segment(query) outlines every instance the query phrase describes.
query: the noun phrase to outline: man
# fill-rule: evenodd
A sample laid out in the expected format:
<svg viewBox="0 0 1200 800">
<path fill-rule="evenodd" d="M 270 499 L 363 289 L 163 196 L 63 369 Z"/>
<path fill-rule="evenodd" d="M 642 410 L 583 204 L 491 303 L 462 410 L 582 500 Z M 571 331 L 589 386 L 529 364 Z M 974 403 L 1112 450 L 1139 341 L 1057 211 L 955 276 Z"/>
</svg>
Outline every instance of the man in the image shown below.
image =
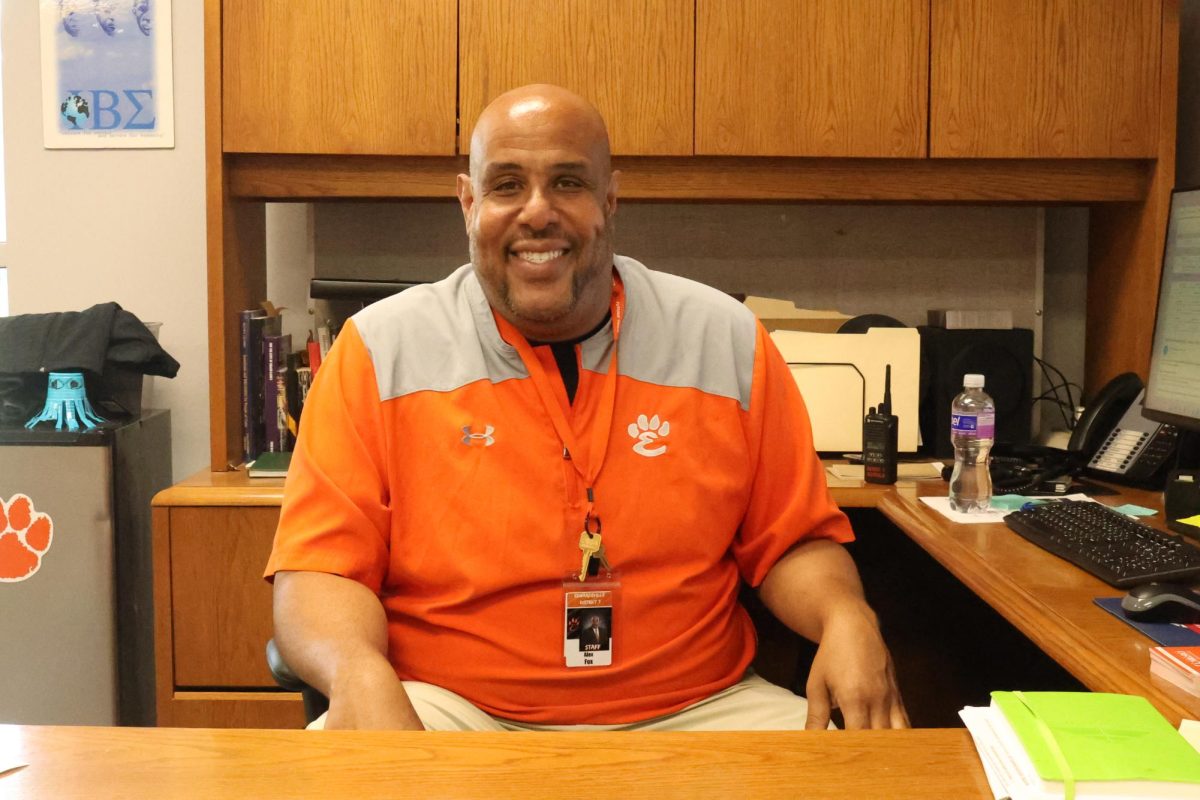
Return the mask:
<svg viewBox="0 0 1200 800">
<path fill-rule="evenodd" d="M 469 175 L 459 175 L 457 190 L 470 242 L 471 262 L 443 281 L 378 302 L 348 321 L 310 391 L 267 575 L 274 577 L 276 642 L 295 672 L 331 699 L 325 727 L 523 729 L 579 725 L 654 728 L 825 727 L 836 704 L 849 728 L 906 726 L 886 649 L 843 543 L 853 538 L 846 519 L 829 498 L 799 392 L 769 338 L 746 309 L 719 292 L 613 255 L 612 236 L 618 189 L 603 121 L 586 100 L 555 86 L 530 86 L 501 95 L 481 115 L 472 138 Z M 819 644 L 804 700 L 746 673 L 755 649 L 753 626 L 735 598 L 744 579 L 785 624 Z M 565 608 L 605 607 L 610 648 L 604 655 L 574 653 Z"/>
<path fill-rule="evenodd" d="M 593 615 L 589 618 L 587 626 L 581 632 L 579 637 L 581 646 L 585 649 L 602 650 L 608 650 L 608 641 L 607 630 L 601 623 L 599 616 Z"/>
</svg>

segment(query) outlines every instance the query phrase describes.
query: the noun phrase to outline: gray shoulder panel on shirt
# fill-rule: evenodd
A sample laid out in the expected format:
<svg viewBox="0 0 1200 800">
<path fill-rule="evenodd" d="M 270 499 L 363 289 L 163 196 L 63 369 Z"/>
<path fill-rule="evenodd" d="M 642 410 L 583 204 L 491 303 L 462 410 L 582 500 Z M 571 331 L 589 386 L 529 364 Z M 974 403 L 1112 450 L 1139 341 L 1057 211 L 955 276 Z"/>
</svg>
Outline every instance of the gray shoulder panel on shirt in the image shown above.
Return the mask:
<svg viewBox="0 0 1200 800">
<path fill-rule="evenodd" d="M 628 308 L 620 335 L 619 360 L 620 373 L 641 381 L 666 386 L 695 388 L 704 392 L 737 400 L 743 409 L 749 410 L 756 342 L 756 321 L 752 312 L 733 298 L 711 287 L 678 276 L 652 271 L 633 259 L 617 256 L 615 262 L 626 289 Z"/>
<path fill-rule="evenodd" d="M 756 324 L 753 314 L 736 300 L 711 287 L 669 274 L 652 271 L 633 259 L 617 256 L 614 260 L 626 289 L 627 307 L 621 333 L 620 374 L 655 385 L 692 388 L 737 400 L 743 409 L 749 409 L 756 341 Z M 515 349 L 503 341 L 473 268 L 468 263 L 437 283 L 415 287 L 370 305 L 352 317 L 374 365 L 382 401 L 421 391 L 449 392 L 480 380 L 500 382 L 529 376 Z M 611 349 L 611 325 L 583 344 L 583 367 L 595 371 L 606 370 Z"/>
<path fill-rule="evenodd" d="M 485 297 L 470 264 L 462 266 L 444 280 L 411 288 L 372 304 L 355 315 L 353 319 L 374 364 L 381 400 L 387 400 L 420 391 L 452 391 L 475 381 L 486 379 L 494 383 L 528 375 L 515 349 L 501 339 Z"/>
</svg>

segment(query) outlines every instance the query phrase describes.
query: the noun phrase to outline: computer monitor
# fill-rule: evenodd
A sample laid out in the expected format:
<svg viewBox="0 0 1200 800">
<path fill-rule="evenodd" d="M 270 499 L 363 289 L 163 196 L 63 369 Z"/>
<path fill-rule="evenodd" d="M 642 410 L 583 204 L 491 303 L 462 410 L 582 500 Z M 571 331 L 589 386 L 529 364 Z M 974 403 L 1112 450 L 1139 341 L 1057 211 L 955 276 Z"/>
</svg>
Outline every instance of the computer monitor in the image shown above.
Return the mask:
<svg viewBox="0 0 1200 800">
<path fill-rule="evenodd" d="M 1200 188 L 1173 192 L 1167 229 L 1149 375 L 1144 401 L 1143 413 L 1149 419 L 1172 424 L 1193 431 L 1200 431 Z"/>
</svg>

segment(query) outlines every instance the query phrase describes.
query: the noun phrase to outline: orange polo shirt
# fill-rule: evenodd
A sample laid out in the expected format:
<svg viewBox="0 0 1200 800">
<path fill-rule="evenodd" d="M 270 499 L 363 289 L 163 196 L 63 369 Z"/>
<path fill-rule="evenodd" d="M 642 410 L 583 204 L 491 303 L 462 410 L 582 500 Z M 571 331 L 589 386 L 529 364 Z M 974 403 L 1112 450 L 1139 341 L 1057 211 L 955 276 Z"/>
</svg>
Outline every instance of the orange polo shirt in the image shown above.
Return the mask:
<svg viewBox="0 0 1200 800">
<path fill-rule="evenodd" d="M 782 358 L 749 310 L 719 292 L 617 256 L 615 262 L 627 301 L 616 347 L 611 324 L 578 346 L 581 377 L 573 405 L 568 402 L 547 347 L 535 349 L 577 443 L 570 459 L 506 324 L 500 330 L 469 264 L 439 283 L 409 290 L 366 308 L 345 325 L 309 393 L 266 576 L 281 570 L 321 571 L 357 580 L 379 595 L 389 619 L 389 656 L 401 679 L 430 682 L 459 693 L 490 714 L 527 722 L 561 724 L 632 722 L 676 711 L 738 681 L 755 654 L 755 630 L 736 597 L 741 580 L 757 586 L 779 557 L 802 538 L 853 539 L 848 522 L 828 494 L 800 394 Z M 588 487 L 575 464 L 589 464 L 599 441 L 606 454 L 591 487 L 607 556 L 622 581 L 613 609 L 611 667 L 567 668 L 563 659 L 564 576 L 578 569 Z M 610 426 L 599 439 L 594 432 L 608 413 L 602 392 L 614 350 L 618 353 Z"/>
</svg>

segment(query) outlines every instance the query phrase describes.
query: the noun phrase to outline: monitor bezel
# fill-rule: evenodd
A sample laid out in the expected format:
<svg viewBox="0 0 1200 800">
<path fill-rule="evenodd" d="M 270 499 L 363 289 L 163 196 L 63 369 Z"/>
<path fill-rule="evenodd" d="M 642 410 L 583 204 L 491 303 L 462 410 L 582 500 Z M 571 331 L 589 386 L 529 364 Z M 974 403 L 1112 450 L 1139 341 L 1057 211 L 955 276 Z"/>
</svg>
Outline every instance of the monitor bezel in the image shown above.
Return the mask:
<svg viewBox="0 0 1200 800">
<path fill-rule="evenodd" d="M 1156 290 L 1154 325 L 1151 330 L 1150 352 L 1146 368 L 1146 388 L 1148 393 L 1155 352 L 1155 345 L 1161 311 L 1161 304 L 1166 264 L 1167 249 L 1169 245 L 1169 232 L 1176 195 L 1191 192 L 1200 192 L 1200 185 L 1185 187 L 1177 187 L 1172 190 L 1167 215 L 1167 226 L 1164 230 L 1162 252 L 1159 263 L 1159 281 Z M 1141 411 L 1143 416 L 1151 421 L 1174 425 L 1179 428 L 1191 431 L 1200 431 L 1200 417 L 1190 417 L 1170 412 L 1152 409 L 1144 399 Z"/>
</svg>

